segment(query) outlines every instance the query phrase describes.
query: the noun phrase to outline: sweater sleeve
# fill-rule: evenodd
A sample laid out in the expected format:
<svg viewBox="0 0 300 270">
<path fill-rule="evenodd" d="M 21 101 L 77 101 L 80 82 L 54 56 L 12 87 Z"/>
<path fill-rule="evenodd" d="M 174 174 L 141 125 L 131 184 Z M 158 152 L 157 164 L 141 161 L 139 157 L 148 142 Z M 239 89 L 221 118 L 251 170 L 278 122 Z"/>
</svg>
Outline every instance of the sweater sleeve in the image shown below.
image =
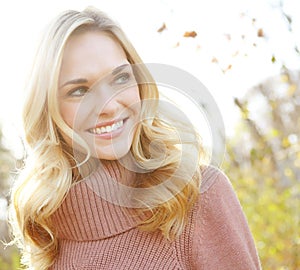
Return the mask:
<svg viewBox="0 0 300 270">
<path fill-rule="evenodd" d="M 213 169 L 208 181 L 203 186 L 202 193 L 200 196 L 200 202 L 196 210 L 192 244 L 192 257 L 193 269 L 236 270 L 252 270 L 261 269 L 260 263 L 252 236 L 248 226 L 247 221 L 237 197 L 227 177 L 217 169 Z"/>
</svg>

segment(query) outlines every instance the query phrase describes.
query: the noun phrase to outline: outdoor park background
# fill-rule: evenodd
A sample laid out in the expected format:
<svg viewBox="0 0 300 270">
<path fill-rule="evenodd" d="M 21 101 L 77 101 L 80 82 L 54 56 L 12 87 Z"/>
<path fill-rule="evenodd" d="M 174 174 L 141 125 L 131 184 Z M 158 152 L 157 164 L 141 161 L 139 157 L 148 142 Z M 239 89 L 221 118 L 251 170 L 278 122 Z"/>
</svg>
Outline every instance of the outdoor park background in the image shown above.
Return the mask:
<svg viewBox="0 0 300 270">
<path fill-rule="evenodd" d="M 19 122 L 20 106 L 24 87 L 37 42 L 44 27 L 57 13 L 66 9 L 82 9 L 88 5 L 93 5 L 105 11 L 119 22 L 138 50 L 145 62 L 165 63 L 180 67 L 194 75 L 209 89 L 221 111 L 226 129 L 226 151 L 221 167 L 231 179 L 248 219 L 264 269 L 293 270 L 300 269 L 300 116 L 300 18 L 297 13 L 299 9 L 299 1 L 276 0 L 238 1 L 198 1 L 194 0 L 178 1 L 165 0 L 145 1 L 130 0 L 126 1 L 62 1 L 58 4 L 54 1 L 47 1 L 13 1 L 1 5 L 3 11 L 0 20 L 0 27 L 3 38 L 0 47 L 2 84 L 0 104 L 0 122 L 2 130 L 0 140 L 0 240 L 8 241 L 9 237 L 6 225 L 6 207 L 10 185 L 15 175 L 15 166 L 20 163 L 24 155 L 20 138 L 22 134 Z M 16 269 L 18 265 L 18 252 L 13 248 L 5 248 L 0 245 L 0 270 Z"/>
</svg>

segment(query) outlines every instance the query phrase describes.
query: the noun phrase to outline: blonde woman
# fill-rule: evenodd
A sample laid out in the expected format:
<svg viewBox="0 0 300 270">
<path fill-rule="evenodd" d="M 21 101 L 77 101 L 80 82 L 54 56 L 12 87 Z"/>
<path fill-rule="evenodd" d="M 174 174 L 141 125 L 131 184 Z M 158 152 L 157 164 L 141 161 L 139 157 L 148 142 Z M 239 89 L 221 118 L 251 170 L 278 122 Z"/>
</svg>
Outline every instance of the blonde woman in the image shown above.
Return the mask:
<svg viewBox="0 0 300 270">
<path fill-rule="evenodd" d="M 182 121 L 176 119 L 176 124 L 160 113 L 160 104 L 158 90 L 147 69 L 119 26 L 101 12 L 92 7 L 81 12 L 66 11 L 52 22 L 40 46 L 34 66 L 23 113 L 24 128 L 28 147 L 28 156 L 23 170 L 13 188 L 10 217 L 14 235 L 22 254 L 22 263 L 30 269 L 240 269 L 261 269 L 251 234 L 239 203 L 226 176 L 216 169 L 201 164 L 203 155 L 197 134 Z"/>
</svg>

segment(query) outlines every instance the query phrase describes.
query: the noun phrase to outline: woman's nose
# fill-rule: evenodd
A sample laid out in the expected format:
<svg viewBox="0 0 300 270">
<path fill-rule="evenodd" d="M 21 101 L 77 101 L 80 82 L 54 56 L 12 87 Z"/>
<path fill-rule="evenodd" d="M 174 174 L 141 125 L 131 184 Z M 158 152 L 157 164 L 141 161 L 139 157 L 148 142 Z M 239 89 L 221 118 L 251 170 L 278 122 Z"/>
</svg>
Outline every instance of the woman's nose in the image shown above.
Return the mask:
<svg viewBox="0 0 300 270">
<path fill-rule="evenodd" d="M 120 108 L 121 104 L 118 97 L 120 93 L 107 84 L 103 84 L 95 89 L 95 96 L 93 102 L 94 104 L 93 109 L 94 107 L 94 112 L 98 115 L 114 115 Z"/>
</svg>

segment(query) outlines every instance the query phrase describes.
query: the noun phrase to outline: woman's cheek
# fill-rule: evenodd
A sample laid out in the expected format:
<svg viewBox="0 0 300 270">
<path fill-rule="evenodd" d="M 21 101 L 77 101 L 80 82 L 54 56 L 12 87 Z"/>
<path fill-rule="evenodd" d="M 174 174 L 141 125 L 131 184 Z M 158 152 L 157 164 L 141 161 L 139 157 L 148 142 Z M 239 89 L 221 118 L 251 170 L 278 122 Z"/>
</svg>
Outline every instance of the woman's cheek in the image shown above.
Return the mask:
<svg viewBox="0 0 300 270">
<path fill-rule="evenodd" d="M 73 129 L 74 129 L 74 125 L 76 116 L 78 109 L 78 104 L 74 104 L 63 103 L 60 107 L 61 115 L 66 124 Z"/>
<path fill-rule="evenodd" d="M 123 94 L 124 96 L 124 100 L 126 100 L 127 105 L 129 105 L 134 106 L 139 104 L 141 100 L 140 101 L 140 96 L 138 87 L 136 86 L 131 88 L 126 91 L 125 90 Z"/>
</svg>

